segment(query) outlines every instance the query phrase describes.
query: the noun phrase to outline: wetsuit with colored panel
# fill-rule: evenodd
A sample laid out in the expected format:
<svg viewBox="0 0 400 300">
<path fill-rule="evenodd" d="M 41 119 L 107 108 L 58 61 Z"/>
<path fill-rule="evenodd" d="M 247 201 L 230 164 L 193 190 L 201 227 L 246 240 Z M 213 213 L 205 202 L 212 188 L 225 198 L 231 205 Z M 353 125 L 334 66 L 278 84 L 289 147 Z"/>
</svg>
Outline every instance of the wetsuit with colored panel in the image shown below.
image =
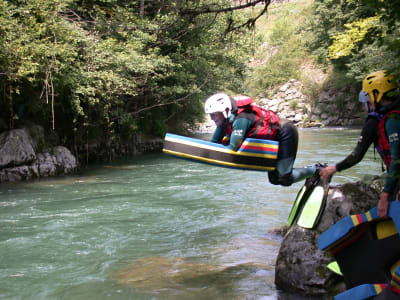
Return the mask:
<svg viewBox="0 0 400 300">
<path fill-rule="evenodd" d="M 336 165 L 336 171 L 342 171 L 352 167 L 361 161 L 365 155 L 371 144 L 373 144 L 382 158 L 382 153 L 378 146 L 378 124 L 382 116 L 376 113 L 369 113 L 362 130 L 357 144 L 353 151 L 343 160 Z"/>
<path fill-rule="evenodd" d="M 292 122 L 284 120 L 280 120 L 280 128 L 279 133 L 273 138 L 279 142 L 279 146 L 276 170 L 268 172 L 269 181 L 273 184 L 288 186 L 295 182 L 297 182 L 313 175 L 316 171 L 315 167 L 301 168 L 293 168 L 294 162 L 296 157 L 298 146 L 298 134 L 297 129 Z M 235 100 L 232 100 L 232 113 L 229 119 L 227 119 L 224 125 L 216 128 L 211 141 L 217 143 L 222 143 L 223 139 L 226 134 L 226 127 L 231 126 L 232 130 L 229 139 L 229 143 L 226 147 L 231 150 L 236 151 L 240 146 L 243 141 L 249 134 L 259 121 L 254 113 L 246 111 L 241 112 L 236 115 L 237 109 L 237 105 Z"/>
<path fill-rule="evenodd" d="M 384 160 L 388 170 L 388 175 L 386 176 L 383 190 L 384 192 L 393 193 L 396 187 L 398 188 L 400 181 L 400 137 L 399 139 L 400 131 L 400 100 L 382 107 L 379 112 L 384 115 L 383 119 L 380 122 L 379 131 L 380 139 L 379 141 L 384 153 Z M 382 142 L 386 140 L 386 145 Z"/>
</svg>

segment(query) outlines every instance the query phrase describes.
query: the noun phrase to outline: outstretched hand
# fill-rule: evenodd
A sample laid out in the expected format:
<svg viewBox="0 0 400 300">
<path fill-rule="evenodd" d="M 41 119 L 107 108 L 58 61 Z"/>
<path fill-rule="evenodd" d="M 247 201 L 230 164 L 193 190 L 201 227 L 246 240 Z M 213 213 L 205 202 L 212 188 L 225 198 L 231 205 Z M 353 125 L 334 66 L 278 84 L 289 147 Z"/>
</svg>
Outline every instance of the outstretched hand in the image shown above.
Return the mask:
<svg viewBox="0 0 400 300">
<path fill-rule="evenodd" d="M 337 172 L 336 166 L 328 166 L 324 168 L 319 172 L 320 177 L 325 180 L 329 179 L 333 174 Z"/>
</svg>

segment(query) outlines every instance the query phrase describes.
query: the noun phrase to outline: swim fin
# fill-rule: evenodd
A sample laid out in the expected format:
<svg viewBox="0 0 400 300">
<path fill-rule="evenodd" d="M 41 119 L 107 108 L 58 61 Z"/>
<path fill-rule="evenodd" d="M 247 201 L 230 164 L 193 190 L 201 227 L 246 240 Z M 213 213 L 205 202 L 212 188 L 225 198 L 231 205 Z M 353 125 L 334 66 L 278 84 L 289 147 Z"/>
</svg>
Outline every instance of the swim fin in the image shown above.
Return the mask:
<svg viewBox="0 0 400 300">
<path fill-rule="evenodd" d="M 329 183 L 327 181 L 326 183 L 318 176 L 317 182 L 313 186 L 313 188 L 309 194 L 308 194 L 299 216 L 297 220 L 297 225 L 307 229 L 311 229 L 315 227 L 318 223 L 322 215 L 325 208 L 328 191 L 329 187 Z"/>
<path fill-rule="evenodd" d="M 330 263 L 327 266 L 328 269 L 339 275 L 343 276 L 342 271 L 341 273 L 340 267 L 337 262 L 338 261 L 334 261 Z"/>
<path fill-rule="evenodd" d="M 290 227 L 294 222 L 299 215 L 300 211 L 301 212 L 304 205 L 310 194 L 316 185 L 319 181 L 319 176 L 313 176 L 311 177 L 306 179 L 305 183 L 304 184 L 299 191 L 297 195 L 288 218 L 288 226 Z"/>
</svg>

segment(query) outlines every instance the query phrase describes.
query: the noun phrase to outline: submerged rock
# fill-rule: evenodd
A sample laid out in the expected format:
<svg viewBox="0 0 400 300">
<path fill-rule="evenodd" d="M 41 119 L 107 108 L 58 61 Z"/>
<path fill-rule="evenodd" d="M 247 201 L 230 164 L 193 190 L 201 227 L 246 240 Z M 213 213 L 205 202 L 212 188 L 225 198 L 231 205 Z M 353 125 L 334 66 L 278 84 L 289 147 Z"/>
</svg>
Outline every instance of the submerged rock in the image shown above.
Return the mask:
<svg viewBox="0 0 400 300">
<path fill-rule="evenodd" d="M 319 223 L 314 229 L 305 229 L 297 225 L 293 225 L 286 234 L 282 242 L 276 262 L 275 281 L 277 288 L 284 290 L 312 296 L 321 295 L 334 295 L 344 290 L 344 285 L 340 276 L 329 270 L 326 266 L 335 259 L 328 253 L 319 250 L 317 243 L 319 235 L 345 216 L 362 213 L 369 210 L 378 204 L 381 180 L 377 179 L 368 184 L 361 182 L 351 183 L 330 187 L 329 189 L 326 207 Z"/>
</svg>

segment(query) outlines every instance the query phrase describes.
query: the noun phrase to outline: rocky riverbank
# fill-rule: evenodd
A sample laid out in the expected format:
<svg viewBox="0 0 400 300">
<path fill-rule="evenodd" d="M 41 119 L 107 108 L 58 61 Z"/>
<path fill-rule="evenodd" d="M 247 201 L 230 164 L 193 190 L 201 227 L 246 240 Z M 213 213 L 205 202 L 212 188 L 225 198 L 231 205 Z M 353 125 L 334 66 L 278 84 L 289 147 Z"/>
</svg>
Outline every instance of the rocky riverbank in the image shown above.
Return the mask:
<svg viewBox="0 0 400 300">
<path fill-rule="evenodd" d="M 270 98 L 265 98 L 255 99 L 257 105 L 276 112 L 280 117 L 292 121 L 298 128 L 337 126 L 360 126 L 363 124 L 365 117 L 357 98 L 354 98 L 355 90 L 350 93 L 346 88 L 335 92 L 327 90 L 321 92 L 318 97 L 318 101 L 311 101 L 304 91 L 304 85 L 296 79 L 292 79 L 285 84 L 281 86 L 276 94 Z M 193 131 L 204 133 L 212 133 L 215 129 L 215 125 L 207 116 L 205 122 L 197 125 Z"/>
<path fill-rule="evenodd" d="M 336 126 L 355 126 L 363 124 L 365 116 L 362 110 L 357 98 L 354 98 L 355 90 L 351 93 L 346 89 L 332 91 L 326 90 L 319 93 L 318 100 L 313 102 L 305 95 L 303 84 L 297 80 L 293 79 L 280 87 L 277 93 L 270 99 L 264 98 L 260 99 L 258 104 L 273 111 L 277 112 L 280 117 L 293 121 L 299 127 L 313 127 Z"/>
<path fill-rule="evenodd" d="M 4 132 L 0 134 L 0 182 L 10 182 L 37 179 L 40 178 L 64 175 L 75 173 L 78 169 L 79 165 L 74 155 L 65 146 L 58 146 L 41 149 L 44 142 L 44 136 L 43 129 L 39 126 L 33 125 L 29 128 L 25 127 L 20 129 L 16 129 Z"/>
<path fill-rule="evenodd" d="M 76 173 L 80 168 L 79 161 L 69 149 L 63 146 L 48 146 L 50 142 L 46 140 L 43 127 L 33 124 L 29 124 L 17 129 L 2 132 L 0 135 L 0 182 L 9 182 L 24 181 L 49 177 L 62 176 Z M 142 136 L 136 136 L 132 139 L 124 143 L 118 143 L 110 144 L 105 147 L 99 143 L 93 143 L 87 146 L 87 156 L 82 159 L 89 159 L 96 161 L 111 161 L 117 158 L 131 156 L 157 151 L 161 151 L 163 144 L 163 139 L 159 138 Z M 81 154 L 86 152 L 81 149 Z"/>
</svg>

